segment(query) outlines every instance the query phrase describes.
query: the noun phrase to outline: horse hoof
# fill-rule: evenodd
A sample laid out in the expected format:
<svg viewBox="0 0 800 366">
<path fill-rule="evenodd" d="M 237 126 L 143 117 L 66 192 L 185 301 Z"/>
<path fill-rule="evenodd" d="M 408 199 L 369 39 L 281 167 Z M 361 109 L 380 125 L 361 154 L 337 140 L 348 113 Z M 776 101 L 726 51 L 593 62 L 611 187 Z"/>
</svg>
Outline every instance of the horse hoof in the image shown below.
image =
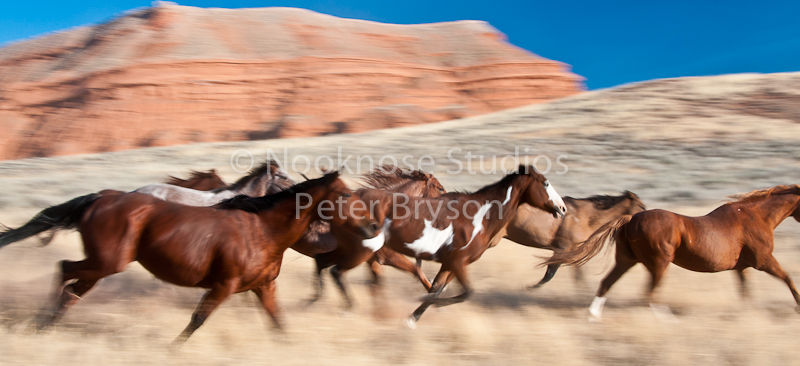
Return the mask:
<svg viewBox="0 0 800 366">
<path fill-rule="evenodd" d="M 602 323 L 602 322 L 601 318 L 593 315 L 591 315 L 588 317 L 588 321 L 591 323 Z"/>
<path fill-rule="evenodd" d="M 409 329 L 414 330 L 416 329 L 416 323 L 417 321 L 412 317 L 408 317 L 410 318 L 407 318 L 406 324 Z"/>
<path fill-rule="evenodd" d="M 799 305 L 795 307 L 796 312 L 800 313 L 800 305 Z"/>
</svg>

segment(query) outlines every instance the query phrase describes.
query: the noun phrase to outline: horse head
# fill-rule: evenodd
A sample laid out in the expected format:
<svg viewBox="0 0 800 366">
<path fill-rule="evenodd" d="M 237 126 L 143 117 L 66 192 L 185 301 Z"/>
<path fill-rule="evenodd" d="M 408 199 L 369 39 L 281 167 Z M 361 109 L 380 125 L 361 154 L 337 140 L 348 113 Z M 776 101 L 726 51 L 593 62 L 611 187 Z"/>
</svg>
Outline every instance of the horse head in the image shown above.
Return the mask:
<svg viewBox="0 0 800 366">
<path fill-rule="evenodd" d="M 524 178 L 527 182 L 527 187 L 521 195 L 521 203 L 526 203 L 532 206 L 553 214 L 554 218 L 563 217 L 567 210 L 566 206 L 563 200 L 546 178 L 532 166 L 528 166 L 520 165 L 516 174 Z"/>
<path fill-rule="evenodd" d="M 377 236 L 380 228 L 380 223 L 362 199 L 361 192 L 350 190 L 339 177 L 339 171 L 328 173 L 323 177 L 331 180 L 326 186 L 326 193 L 317 211 L 320 217 L 329 221 L 332 227 L 341 230 L 345 230 L 362 237 L 366 239 Z"/>
</svg>

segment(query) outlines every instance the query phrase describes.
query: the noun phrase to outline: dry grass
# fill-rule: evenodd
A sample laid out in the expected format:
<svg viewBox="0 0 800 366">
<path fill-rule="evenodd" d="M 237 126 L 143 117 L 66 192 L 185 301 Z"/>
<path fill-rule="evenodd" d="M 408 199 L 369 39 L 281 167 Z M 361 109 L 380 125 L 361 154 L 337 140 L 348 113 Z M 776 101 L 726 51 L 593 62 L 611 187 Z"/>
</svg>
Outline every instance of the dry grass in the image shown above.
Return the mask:
<svg viewBox="0 0 800 366">
<path fill-rule="evenodd" d="M 325 298 L 310 309 L 300 305 L 311 292 L 312 260 L 287 251 L 277 293 L 286 318 L 287 334 L 277 336 L 251 294 L 238 294 L 225 303 L 179 351 L 167 345 L 184 328 L 203 291 L 164 284 L 134 263 L 126 272 L 106 279 L 65 317 L 54 330 L 38 334 L 26 330 L 49 299 L 56 261 L 82 258 L 78 234 L 62 235 L 51 245 L 40 249 L 34 239 L 0 249 L 0 362 L 4 364 L 235 364 L 252 363 L 309 364 L 605 364 L 613 365 L 644 364 L 780 365 L 797 363 L 800 320 L 788 289 L 781 282 L 755 270 L 750 273 L 752 300 L 742 301 L 734 273 L 702 274 L 671 267 L 658 296 L 676 312 L 679 323 L 661 323 L 640 300 L 647 278 L 642 267 L 634 269 L 612 288 L 602 324 L 588 323 L 586 309 L 611 258 L 595 260 L 588 265 L 586 285 L 575 285 L 569 268 L 562 269 L 551 283 L 535 292 L 522 289 L 542 277 L 544 271 L 533 267 L 546 252 L 504 242 L 469 268 L 477 293 L 469 302 L 427 312 L 414 332 L 404 327 L 403 320 L 415 307 L 424 290 L 411 276 L 386 268 L 386 286 L 378 299 L 370 297 L 364 268 L 355 269 L 347 276 L 358 305 L 353 314 L 340 313 L 340 297 L 329 280 Z M 687 214 L 702 214 L 721 203 L 727 195 L 780 184 L 800 182 L 800 126 L 794 120 L 777 118 L 749 103 L 767 90 L 797 94 L 797 74 L 780 76 L 719 78 L 647 84 L 579 96 L 550 104 L 460 121 L 357 135 L 230 144 L 206 144 L 97 155 L 18 161 L 0 163 L 0 222 L 17 226 L 45 206 L 103 188 L 131 189 L 189 169 L 219 168 L 228 180 L 237 176 L 228 166 L 231 152 L 242 147 L 261 157 L 268 148 L 290 147 L 289 156 L 335 154 L 341 145 L 348 154 L 431 154 L 436 161 L 435 172 L 448 189 L 475 188 L 497 179 L 499 175 L 444 174 L 454 165 L 445 156 L 451 146 L 486 155 L 513 153 L 514 146 L 531 147 L 531 154 L 568 155 L 569 174 L 548 176 L 561 194 L 577 196 L 631 189 L 640 195 L 650 207 L 661 207 Z M 790 275 L 800 279 L 799 225 L 790 219 L 776 231 L 776 256 Z M 426 263 L 425 269 L 431 277 L 437 266 Z"/>
</svg>

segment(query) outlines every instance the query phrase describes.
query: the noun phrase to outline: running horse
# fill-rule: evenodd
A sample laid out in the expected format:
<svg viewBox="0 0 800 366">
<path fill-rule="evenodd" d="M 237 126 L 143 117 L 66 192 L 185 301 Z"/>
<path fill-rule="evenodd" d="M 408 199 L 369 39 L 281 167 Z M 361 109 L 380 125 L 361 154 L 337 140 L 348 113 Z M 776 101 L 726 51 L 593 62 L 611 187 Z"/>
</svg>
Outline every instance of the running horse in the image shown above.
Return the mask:
<svg viewBox="0 0 800 366">
<path fill-rule="evenodd" d="M 321 298 L 323 291 L 323 283 L 321 273 L 323 269 L 333 266 L 330 272 L 345 301 L 345 310 L 352 309 L 353 303 L 348 291 L 342 280 L 341 274 L 364 262 L 362 255 L 368 255 L 367 261 L 373 280 L 373 291 L 380 286 L 380 265 L 388 265 L 416 276 L 428 290 L 431 286 L 420 266 L 412 263 L 404 256 L 396 252 L 383 248 L 374 251 L 364 252 L 360 248 L 355 252 L 346 246 L 338 246 L 336 237 L 331 233 L 330 226 L 322 220 L 311 226 L 309 230 L 292 248 L 300 253 L 314 258 L 316 265 L 315 278 L 316 292 L 306 303 L 312 304 Z M 394 192 L 417 197 L 437 197 L 446 192 L 443 186 L 432 174 L 419 170 L 407 171 L 392 165 L 382 165 L 362 177 L 362 187 L 359 192 L 368 189 L 375 189 Z"/>
<path fill-rule="evenodd" d="M 562 199 L 544 176 L 536 171 L 534 167 L 521 165 L 516 172 L 510 173 L 499 181 L 483 188 L 474 193 L 448 193 L 436 198 L 420 198 L 379 190 L 366 189 L 360 192 L 362 199 L 369 204 L 374 216 L 382 225 L 380 234 L 374 238 L 365 240 L 350 233 L 333 228 L 339 247 L 350 250 L 363 262 L 374 252 L 383 248 L 421 260 L 432 260 L 442 264 L 441 268 L 422 303 L 408 320 L 408 325 L 413 328 L 426 309 L 432 305 L 443 306 L 465 301 L 473 292 L 466 269 L 467 265 L 478 260 L 489 246 L 492 240 L 513 218 L 521 204 L 527 204 L 556 216 L 563 216 L 567 209 Z M 462 294 L 449 298 L 438 298 L 445 286 L 455 278 L 465 290 Z M 354 260 L 349 263 L 350 269 L 360 263 Z"/>
<path fill-rule="evenodd" d="M 242 194 L 254 197 L 260 197 L 266 194 L 276 193 L 289 187 L 295 183 L 280 167 L 275 161 L 266 161 L 259 166 L 253 169 L 249 173 L 232 184 L 205 191 L 188 187 L 195 186 L 202 188 L 217 186 L 224 183 L 213 169 L 207 173 L 193 171 L 189 180 L 183 180 L 170 176 L 167 182 L 178 183 L 180 185 L 166 184 L 153 184 L 141 187 L 133 191 L 150 195 L 163 200 L 191 206 L 212 206 L 226 199 Z M 49 233 L 39 237 L 42 246 L 46 246 L 53 240 L 59 227 L 54 227 Z M 100 194 L 118 194 L 122 192 L 114 190 L 102 190 Z"/>
<path fill-rule="evenodd" d="M 568 212 L 562 217 L 556 218 L 544 211 L 525 205 L 521 205 L 513 219 L 493 240 L 489 247 L 497 245 L 501 239 L 505 238 L 516 243 L 530 247 L 551 250 L 555 252 L 562 251 L 569 251 L 575 246 L 589 238 L 598 228 L 625 215 L 632 215 L 645 210 L 645 205 L 637 195 L 629 191 L 625 191 L 620 195 L 613 196 L 605 195 L 596 195 L 584 198 L 563 197 Z M 539 288 L 553 278 L 560 265 L 555 263 L 547 266 L 546 273 L 537 284 L 527 287 L 531 289 Z M 575 267 L 575 280 L 579 282 L 583 278 L 581 268 Z"/>
<path fill-rule="evenodd" d="M 0 234 L 0 247 L 26 238 L 53 227 L 78 228 L 83 240 L 86 259 L 79 261 L 60 261 L 61 276 L 55 310 L 41 326 L 48 326 L 59 319 L 102 278 L 122 271 L 129 262 L 136 261 L 160 279 L 180 286 L 208 288 L 186 328 L 176 339 L 176 344 L 185 341 L 227 297 L 235 293 L 246 291 L 254 291 L 276 326 L 280 328 L 279 312 L 275 299 L 275 280 L 279 273 L 284 252 L 305 233 L 311 223 L 321 218 L 318 208 L 322 202 L 334 203 L 340 207 L 337 213 L 328 218 L 332 227 L 366 239 L 375 236 L 379 225 L 371 216 L 356 192 L 352 192 L 339 178 L 337 171 L 316 179 L 301 183 L 279 193 L 262 197 L 238 196 L 212 207 L 192 207 L 165 201 L 141 193 L 91 194 L 75 198 L 65 203 L 43 210 L 21 228 L 8 230 Z"/>
<path fill-rule="evenodd" d="M 703 272 L 737 271 L 742 292 L 746 297 L 746 282 L 743 270 L 749 267 L 765 272 L 784 281 L 791 291 L 800 312 L 800 297 L 791 279 L 772 254 L 774 248 L 773 233 L 777 226 L 790 216 L 800 223 L 800 185 L 780 185 L 771 188 L 733 196 L 734 201 L 726 203 L 703 217 L 689 217 L 663 210 L 647 210 L 631 216 L 625 216 L 603 226 L 584 243 L 570 251 L 557 253 L 544 264 L 582 265 L 598 254 L 607 242 L 616 242 L 615 265 L 611 271 L 602 281 L 590 308 L 590 320 L 600 320 L 607 292 L 619 278 L 637 263 L 642 263 L 650 274 L 651 279 L 647 293 L 648 300 L 657 314 L 666 312 L 670 315 L 668 307 L 654 303 L 654 291 L 662 279 L 667 267 L 671 263 L 692 271 Z"/>
</svg>

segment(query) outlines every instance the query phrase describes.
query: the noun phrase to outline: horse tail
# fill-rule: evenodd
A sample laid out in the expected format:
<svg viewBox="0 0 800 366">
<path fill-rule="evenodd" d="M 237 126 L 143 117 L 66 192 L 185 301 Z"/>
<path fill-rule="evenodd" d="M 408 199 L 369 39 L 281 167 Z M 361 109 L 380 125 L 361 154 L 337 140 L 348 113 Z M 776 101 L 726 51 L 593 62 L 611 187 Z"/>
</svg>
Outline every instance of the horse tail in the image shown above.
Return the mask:
<svg viewBox="0 0 800 366">
<path fill-rule="evenodd" d="M 584 264 L 597 255 L 610 239 L 616 240 L 616 235 L 621 227 L 631 221 L 632 215 L 625 215 L 618 219 L 607 223 L 602 226 L 583 242 L 573 246 L 567 250 L 555 252 L 553 256 L 540 265 L 560 264 L 580 266 Z"/>
<path fill-rule="evenodd" d="M 76 228 L 83 214 L 90 205 L 102 195 L 99 194 L 90 194 L 78 197 L 59 205 L 52 206 L 39 212 L 26 224 L 16 229 L 9 228 L 0 233 L 0 248 L 15 242 L 23 240 L 37 234 L 54 228 L 67 229 L 72 229 Z"/>
</svg>

